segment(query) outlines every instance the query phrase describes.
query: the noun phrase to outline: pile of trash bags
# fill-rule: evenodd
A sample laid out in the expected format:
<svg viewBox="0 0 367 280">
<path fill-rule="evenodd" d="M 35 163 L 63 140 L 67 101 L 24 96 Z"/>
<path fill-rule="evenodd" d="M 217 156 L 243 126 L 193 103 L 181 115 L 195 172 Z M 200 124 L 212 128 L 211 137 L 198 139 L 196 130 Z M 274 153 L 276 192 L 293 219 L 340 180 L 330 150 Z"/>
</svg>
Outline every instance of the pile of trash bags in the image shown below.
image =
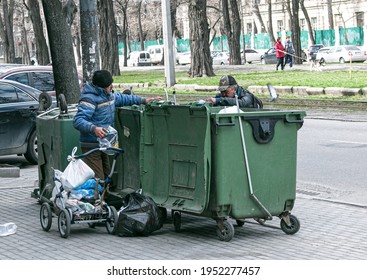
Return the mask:
<svg viewBox="0 0 367 280">
<path fill-rule="evenodd" d="M 127 194 L 123 199 L 121 208 L 118 212 L 119 214 L 119 218 L 116 227 L 116 234 L 122 237 L 147 236 L 153 232 L 161 228 L 163 224 L 164 220 L 163 214 L 159 208 L 153 200 L 148 196 L 143 195 L 140 191 L 137 191 L 132 193 Z"/>
</svg>

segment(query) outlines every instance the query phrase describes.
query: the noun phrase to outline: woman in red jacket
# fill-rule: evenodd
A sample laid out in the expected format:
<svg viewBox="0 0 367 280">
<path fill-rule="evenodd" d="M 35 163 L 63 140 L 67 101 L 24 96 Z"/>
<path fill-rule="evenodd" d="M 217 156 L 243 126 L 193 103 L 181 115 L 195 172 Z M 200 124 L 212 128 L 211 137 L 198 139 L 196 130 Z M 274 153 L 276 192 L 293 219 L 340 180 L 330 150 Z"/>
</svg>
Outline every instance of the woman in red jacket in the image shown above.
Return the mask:
<svg viewBox="0 0 367 280">
<path fill-rule="evenodd" d="M 281 38 L 279 37 L 278 37 L 276 42 L 274 46 L 275 48 L 277 61 L 276 70 L 278 70 L 278 67 L 281 66 L 281 70 L 284 70 L 284 59 L 285 55 L 284 50 L 285 52 L 285 47 L 283 46 L 281 42 Z"/>
</svg>

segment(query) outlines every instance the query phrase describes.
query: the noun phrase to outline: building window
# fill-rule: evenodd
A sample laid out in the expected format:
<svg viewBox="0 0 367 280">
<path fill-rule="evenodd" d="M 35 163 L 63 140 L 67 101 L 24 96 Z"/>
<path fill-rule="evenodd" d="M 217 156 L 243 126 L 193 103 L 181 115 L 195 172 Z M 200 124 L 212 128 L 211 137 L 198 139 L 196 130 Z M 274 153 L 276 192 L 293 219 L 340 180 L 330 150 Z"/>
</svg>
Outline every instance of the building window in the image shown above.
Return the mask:
<svg viewBox="0 0 367 280">
<path fill-rule="evenodd" d="M 306 24 L 306 23 L 305 19 L 300 19 L 300 26 L 301 30 L 305 30 Z"/>
<path fill-rule="evenodd" d="M 284 29 L 284 27 L 283 20 L 277 20 L 277 26 L 279 31 L 285 30 Z"/>
<path fill-rule="evenodd" d="M 359 27 L 363 27 L 364 25 L 364 12 L 357 12 L 355 13 L 356 15 L 356 25 Z"/>
<path fill-rule="evenodd" d="M 335 17 L 335 26 L 339 27 L 343 27 L 343 25 L 342 16 L 340 14 L 336 14 Z"/>
<path fill-rule="evenodd" d="M 248 23 L 246 24 L 247 28 L 247 34 L 251 34 L 252 32 L 252 23 Z"/>
<path fill-rule="evenodd" d="M 313 30 L 316 30 L 317 28 L 317 18 L 316 17 L 312 17 L 311 20 L 311 25 Z"/>
</svg>

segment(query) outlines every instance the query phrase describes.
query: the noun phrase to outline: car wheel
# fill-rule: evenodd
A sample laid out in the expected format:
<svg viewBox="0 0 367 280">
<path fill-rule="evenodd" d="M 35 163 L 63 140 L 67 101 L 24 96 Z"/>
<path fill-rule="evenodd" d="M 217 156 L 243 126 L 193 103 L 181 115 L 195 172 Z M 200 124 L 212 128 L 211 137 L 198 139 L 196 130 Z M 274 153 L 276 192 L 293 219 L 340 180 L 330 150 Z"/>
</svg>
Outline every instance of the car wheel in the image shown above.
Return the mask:
<svg viewBox="0 0 367 280">
<path fill-rule="evenodd" d="M 342 56 L 339 60 L 340 63 L 345 63 L 345 60 Z"/>
<path fill-rule="evenodd" d="M 261 60 L 261 64 L 266 64 L 265 61 L 266 60 L 262 58 Z"/>
<path fill-rule="evenodd" d="M 38 152 L 37 139 L 36 130 L 33 130 L 33 131 L 30 136 L 27 145 L 27 151 L 24 155 L 27 160 L 28 161 L 32 164 L 35 164 L 35 166 L 38 162 Z"/>
</svg>

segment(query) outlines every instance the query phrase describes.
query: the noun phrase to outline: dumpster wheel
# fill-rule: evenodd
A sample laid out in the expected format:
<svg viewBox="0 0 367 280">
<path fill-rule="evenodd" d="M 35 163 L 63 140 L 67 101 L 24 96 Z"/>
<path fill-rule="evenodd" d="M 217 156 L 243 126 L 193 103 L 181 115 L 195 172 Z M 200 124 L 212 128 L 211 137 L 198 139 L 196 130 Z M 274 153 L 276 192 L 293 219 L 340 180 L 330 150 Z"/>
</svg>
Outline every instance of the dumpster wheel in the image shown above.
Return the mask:
<svg viewBox="0 0 367 280">
<path fill-rule="evenodd" d="M 46 232 L 50 230 L 52 223 L 52 212 L 51 207 L 48 202 L 44 202 L 41 207 L 40 212 L 40 222 L 43 230 L 46 231 Z"/>
<path fill-rule="evenodd" d="M 290 235 L 294 234 L 298 232 L 300 228 L 300 223 L 296 216 L 289 214 L 290 215 L 283 216 L 281 219 L 280 225 L 283 232 Z"/>
<path fill-rule="evenodd" d="M 235 232 L 233 224 L 229 222 L 226 220 L 219 220 L 217 221 L 218 225 L 217 230 L 217 234 L 218 238 L 222 241 L 226 241 L 226 242 L 230 241 L 233 237 Z"/>
<path fill-rule="evenodd" d="M 173 223 L 175 231 L 176 232 L 180 232 L 181 230 L 181 213 L 178 211 L 172 211 Z"/>
</svg>

